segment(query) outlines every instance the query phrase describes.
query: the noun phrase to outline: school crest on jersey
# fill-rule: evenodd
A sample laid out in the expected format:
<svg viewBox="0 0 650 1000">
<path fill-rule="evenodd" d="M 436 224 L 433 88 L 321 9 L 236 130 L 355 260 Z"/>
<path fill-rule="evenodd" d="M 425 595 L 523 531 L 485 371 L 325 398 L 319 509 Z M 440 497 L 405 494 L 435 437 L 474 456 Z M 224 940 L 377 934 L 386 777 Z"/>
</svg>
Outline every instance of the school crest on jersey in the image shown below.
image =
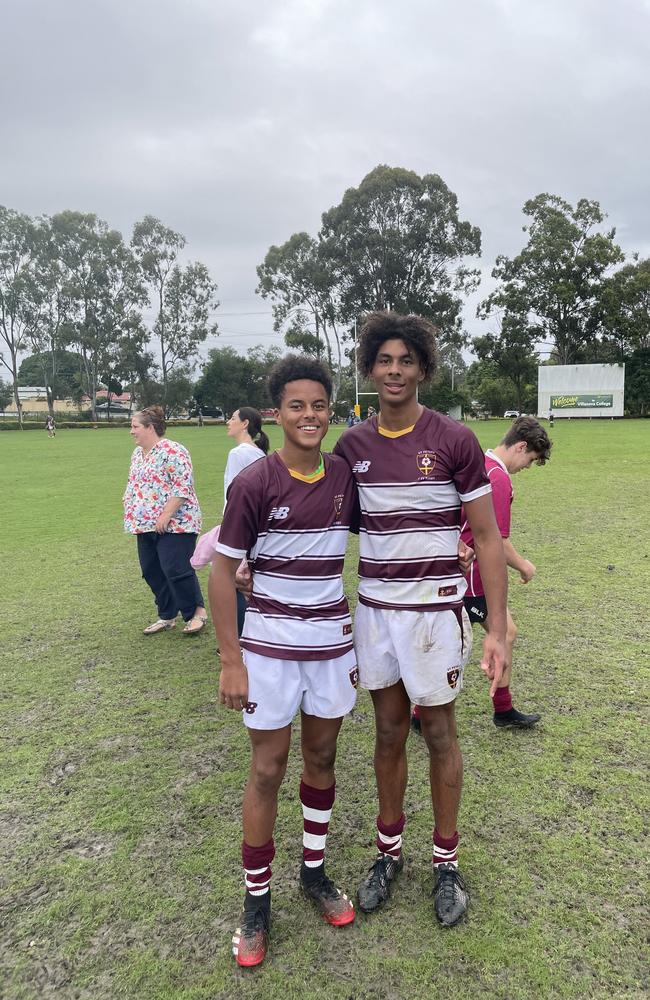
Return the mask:
<svg viewBox="0 0 650 1000">
<path fill-rule="evenodd" d="M 454 690 L 456 688 L 460 677 L 460 668 L 452 668 L 447 671 L 447 678 L 449 686 Z"/>
<path fill-rule="evenodd" d="M 344 498 L 344 494 L 339 494 L 334 496 L 333 501 L 335 513 L 335 521 L 336 523 L 340 522 Z"/>
<path fill-rule="evenodd" d="M 416 462 L 418 470 L 423 477 L 427 478 L 432 475 L 435 468 L 437 455 L 435 452 L 427 451 L 422 451 L 417 454 Z"/>
</svg>

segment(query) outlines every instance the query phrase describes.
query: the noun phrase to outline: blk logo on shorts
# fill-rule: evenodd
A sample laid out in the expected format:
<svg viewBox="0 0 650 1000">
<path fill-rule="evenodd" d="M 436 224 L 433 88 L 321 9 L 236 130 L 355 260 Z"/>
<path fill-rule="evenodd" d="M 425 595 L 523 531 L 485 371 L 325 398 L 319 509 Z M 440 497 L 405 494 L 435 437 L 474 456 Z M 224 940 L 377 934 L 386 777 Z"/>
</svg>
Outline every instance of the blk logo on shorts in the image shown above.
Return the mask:
<svg viewBox="0 0 650 1000">
<path fill-rule="evenodd" d="M 470 611 L 477 617 L 481 619 L 485 619 L 485 611 L 475 606 L 471 606 Z"/>
<path fill-rule="evenodd" d="M 452 668 L 447 671 L 447 678 L 449 686 L 454 690 L 456 688 L 460 677 L 460 668 Z"/>
<path fill-rule="evenodd" d="M 355 463 L 352 469 L 353 473 L 355 472 L 364 473 L 368 471 L 371 465 L 371 460 L 362 460 Z"/>
<path fill-rule="evenodd" d="M 358 668 L 354 667 L 349 673 L 349 678 L 352 686 L 356 689 L 358 685 L 358 676 L 359 678 Z"/>
<path fill-rule="evenodd" d="M 250 715 L 254 714 L 257 707 L 258 707 L 258 703 L 248 701 L 245 706 L 243 710 Z"/>
<path fill-rule="evenodd" d="M 273 507 L 269 515 L 269 520 L 274 519 L 286 519 L 290 511 L 290 508 L 285 506 L 280 507 Z"/>
</svg>

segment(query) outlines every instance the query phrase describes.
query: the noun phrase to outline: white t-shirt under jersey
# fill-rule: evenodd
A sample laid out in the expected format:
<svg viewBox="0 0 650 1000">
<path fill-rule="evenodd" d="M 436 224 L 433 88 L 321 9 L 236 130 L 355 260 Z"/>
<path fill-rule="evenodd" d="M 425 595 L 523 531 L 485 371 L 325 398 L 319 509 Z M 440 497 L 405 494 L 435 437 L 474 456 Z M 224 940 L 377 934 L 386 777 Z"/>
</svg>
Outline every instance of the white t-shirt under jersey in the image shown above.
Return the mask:
<svg viewBox="0 0 650 1000">
<path fill-rule="evenodd" d="M 241 471 L 255 462 L 265 457 L 264 452 L 254 444 L 242 443 L 233 448 L 229 453 L 224 474 L 224 510 L 229 487 L 232 482 Z"/>
</svg>

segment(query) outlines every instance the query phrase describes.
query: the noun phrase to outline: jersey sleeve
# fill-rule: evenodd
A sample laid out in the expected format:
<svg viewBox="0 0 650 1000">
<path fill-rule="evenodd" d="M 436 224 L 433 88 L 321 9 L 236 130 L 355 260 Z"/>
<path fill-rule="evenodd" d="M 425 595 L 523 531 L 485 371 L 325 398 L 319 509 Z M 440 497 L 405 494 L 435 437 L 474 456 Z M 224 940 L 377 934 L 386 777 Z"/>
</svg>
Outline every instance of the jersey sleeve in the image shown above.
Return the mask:
<svg viewBox="0 0 650 1000">
<path fill-rule="evenodd" d="M 238 476 L 233 480 L 228 491 L 228 496 L 218 540 L 215 546 L 215 551 L 231 558 L 242 560 L 254 546 L 258 538 L 262 503 L 259 480 L 250 481 L 247 476 L 245 480 Z"/>
<path fill-rule="evenodd" d="M 454 456 L 455 464 L 453 479 L 460 498 L 463 503 L 469 502 L 491 492 L 491 485 L 485 469 L 485 459 L 484 454 L 474 433 L 467 428 L 463 428 L 456 439 Z"/>
<path fill-rule="evenodd" d="M 488 473 L 492 488 L 492 497 L 496 520 L 502 538 L 508 538 L 510 534 L 511 518 L 511 492 L 512 488 L 510 478 L 499 468 L 494 468 Z"/>
</svg>

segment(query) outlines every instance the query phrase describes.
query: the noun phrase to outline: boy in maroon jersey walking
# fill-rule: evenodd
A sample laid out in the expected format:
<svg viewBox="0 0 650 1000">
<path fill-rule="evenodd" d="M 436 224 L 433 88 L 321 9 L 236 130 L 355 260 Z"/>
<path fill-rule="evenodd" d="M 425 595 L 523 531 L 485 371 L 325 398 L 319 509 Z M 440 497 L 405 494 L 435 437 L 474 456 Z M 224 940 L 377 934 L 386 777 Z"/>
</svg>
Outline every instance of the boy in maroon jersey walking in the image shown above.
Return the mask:
<svg viewBox="0 0 650 1000">
<path fill-rule="evenodd" d="M 459 869 L 457 819 L 461 793 L 463 764 L 456 733 L 454 707 L 471 647 L 471 628 L 462 607 L 466 583 L 457 562 L 462 503 L 470 523 L 490 606 L 490 619 L 481 666 L 496 688 L 504 666 L 507 580 L 503 547 L 494 515 L 482 452 L 473 433 L 462 425 L 417 403 L 417 386 L 435 373 L 435 329 L 423 318 L 388 313 L 371 313 L 363 326 L 358 351 L 360 373 L 373 380 L 380 401 L 380 414 L 343 433 L 333 451 L 347 460 L 359 488 L 360 520 L 359 602 L 355 622 L 355 644 L 361 685 L 371 691 L 376 721 L 375 768 L 379 802 L 376 845 L 379 853 L 357 895 L 360 909 L 372 913 L 389 897 L 392 882 L 403 866 L 402 838 L 405 822 L 403 803 L 407 780 L 406 744 L 409 731 L 411 701 L 420 706 L 422 731 L 429 750 L 431 792 L 435 824 L 433 834 L 434 901 L 436 916 L 443 926 L 454 926 L 466 912 L 469 897 Z"/>
<path fill-rule="evenodd" d="M 230 485 L 209 583 L 210 604 L 221 655 L 220 702 L 241 712 L 249 732 L 252 754 L 250 774 L 244 795 L 242 860 L 246 890 L 242 923 L 233 936 L 233 951 L 239 966 L 260 964 L 266 955 L 270 918 L 270 885 L 278 791 L 286 770 L 293 717 L 300 708 L 303 766 L 300 794 L 303 811 L 303 860 L 299 878 L 303 891 L 313 900 L 328 923 L 338 927 L 354 921 L 354 905 L 324 873 L 325 844 L 335 795 L 334 767 L 338 734 L 344 717 L 355 704 L 357 676 L 350 615 L 341 577 L 350 524 L 357 514 L 356 490 L 348 465 L 340 458 L 321 454 L 320 446 L 329 426 L 331 379 L 321 364 L 309 358 L 287 356 L 270 372 L 269 389 L 284 436 L 282 449 L 244 469 Z M 237 634 L 235 572 L 244 555 L 249 558 L 254 582 L 240 641 Z"/>
</svg>

